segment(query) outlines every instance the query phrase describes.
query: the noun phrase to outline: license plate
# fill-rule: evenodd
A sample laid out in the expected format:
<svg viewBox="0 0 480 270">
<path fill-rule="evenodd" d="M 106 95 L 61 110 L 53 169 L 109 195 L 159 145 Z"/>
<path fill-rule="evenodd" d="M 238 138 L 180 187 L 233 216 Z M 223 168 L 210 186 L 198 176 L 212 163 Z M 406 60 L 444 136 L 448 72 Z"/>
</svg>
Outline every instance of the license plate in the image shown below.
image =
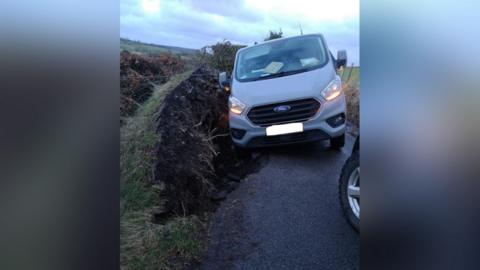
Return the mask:
<svg viewBox="0 0 480 270">
<path fill-rule="evenodd" d="M 303 123 L 290 123 L 288 124 L 276 125 L 270 126 L 266 128 L 266 135 L 268 136 L 272 136 L 286 134 L 294 133 L 303 132 Z"/>
</svg>

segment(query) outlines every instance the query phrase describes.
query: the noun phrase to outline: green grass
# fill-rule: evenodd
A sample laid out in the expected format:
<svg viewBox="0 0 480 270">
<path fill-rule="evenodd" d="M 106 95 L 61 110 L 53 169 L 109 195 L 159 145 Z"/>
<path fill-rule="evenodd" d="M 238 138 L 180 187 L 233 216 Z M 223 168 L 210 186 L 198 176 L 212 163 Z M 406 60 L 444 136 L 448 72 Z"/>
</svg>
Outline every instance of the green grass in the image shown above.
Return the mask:
<svg viewBox="0 0 480 270">
<path fill-rule="evenodd" d="M 347 117 L 348 121 L 358 128 L 360 124 L 359 112 L 360 100 L 360 83 L 359 79 L 360 67 L 346 67 L 343 71 L 339 72 L 339 76 L 341 76 L 343 82 L 343 86 L 345 93 L 347 104 Z"/>
<path fill-rule="evenodd" d="M 158 186 L 152 185 L 153 175 L 156 159 L 156 146 L 160 139 L 156 134 L 156 120 L 159 112 L 159 108 L 167 94 L 190 75 L 192 70 L 173 77 L 162 86 L 156 86 L 152 95 L 137 111 L 133 117 L 125 119 L 125 124 L 121 129 L 121 231 L 120 235 L 121 243 L 121 269 L 182 269 L 184 263 L 199 259 L 202 246 L 201 232 L 205 227 L 196 216 L 174 218 L 164 225 L 155 224 L 150 221 L 151 211 L 160 204 L 161 199 Z"/>
<path fill-rule="evenodd" d="M 192 55 L 198 52 L 198 50 L 194 49 L 171 46 L 144 43 L 139 41 L 135 41 L 123 38 L 120 38 L 120 49 L 139 53 L 152 54 L 171 53 L 181 55 L 185 57 L 189 55 Z"/>
<path fill-rule="evenodd" d="M 342 78 L 342 81 L 345 83 L 350 77 L 350 81 L 352 85 L 358 84 L 359 83 L 359 79 L 360 67 L 348 67 L 344 69 L 343 72 L 339 72 L 339 74 Z M 350 74 L 351 72 L 351 76 Z"/>
<path fill-rule="evenodd" d="M 197 217 L 193 216 L 184 218 L 182 217 L 176 218 L 164 225 L 153 224 L 149 222 L 149 217 L 142 212 L 130 212 L 121 219 L 121 268 L 125 270 L 156 269 L 184 269 L 184 263 L 200 259 L 202 248 L 202 241 L 201 236 L 206 227 Z"/>
<path fill-rule="evenodd" d="M 144 43 L 139 41 L 135 41 L 123 38 L 120 38 L 120 49 L 128 51 L 132 53 L 147 55 L 158 55 L 166 53 L 170 53 L 179 56 L 185 63 L 186 69 L 193 69 L 197 66 L 199 61 L 198 57 L 199 50 L 179 47 L 162 45 Z"/>
<path fill-rule="evenodd" d="M 123 207 L 122 211 L 127 210 L 138 210 L 152 206 L 158 196 L 156 189 L 150 188 L 153 177 L 153 173 L 156 160 L 156 155 L 155 150 L 159 139 L 155 131 L 156 127 L 155 119 L 158 117 L 158 109 L 166 95 L 182 81 L 190 75 L 191 71 L 173 77 L 165 84 L 161 86 L 156 86 L 152 95 L 137 111 L 133 117 L 125 119 L 125 124 L 121 129 L 121 165 L 121 198 Z"/>
</svg>

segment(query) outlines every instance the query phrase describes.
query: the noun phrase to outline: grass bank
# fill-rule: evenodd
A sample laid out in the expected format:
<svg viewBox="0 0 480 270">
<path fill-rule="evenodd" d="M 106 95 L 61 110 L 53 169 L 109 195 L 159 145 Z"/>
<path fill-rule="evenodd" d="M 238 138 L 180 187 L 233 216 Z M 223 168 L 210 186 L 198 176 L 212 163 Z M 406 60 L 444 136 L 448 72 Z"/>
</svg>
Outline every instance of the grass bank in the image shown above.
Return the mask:
<svg viewBox="0 0 480 270">
<path fill-rule="evenodd" d="M 175 217 L 169 220 L 166 224 L 160 225 L 151 222 L 151 212 L 161 204 L 163 186 L 152 184 L 154 168 L 156 160 L 156 146 L 160 139 L 156 132 L 159 108 L 167 94 L 190 75 L 191 71 L 173 77 L 164 85 L 156 86 L 152 95 L 137 111 L 134 116 L 127 118 L 121 129 L 121 219 L 121 269 L 183 269 L 186 263 L 196 260 L 201 252 L 201 232 L 206 227 L 197 216 L 184 217 Z"/>
</svg>

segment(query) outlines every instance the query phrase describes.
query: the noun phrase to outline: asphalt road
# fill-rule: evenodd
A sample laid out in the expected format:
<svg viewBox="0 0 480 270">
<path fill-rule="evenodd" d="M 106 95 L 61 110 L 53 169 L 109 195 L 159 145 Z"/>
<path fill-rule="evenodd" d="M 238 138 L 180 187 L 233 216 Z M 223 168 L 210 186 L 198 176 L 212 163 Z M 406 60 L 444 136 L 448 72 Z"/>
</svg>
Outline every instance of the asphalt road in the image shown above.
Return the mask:
<svg viewBox="0 0 480 270">
<path fill-rule="evenodd" d="M 338 180 L 341 169 L 353 146 L 354 137 L 347 135 L 346 146 L 340 151 L 331 150 L 326 142 L 269 149 L 263 152 L 261 160 L 264 163 L 256 173 L 250 174 L 238 188 L 230 194 L 214 215 L 211 226 L 208 250 L 200 269 L 316 269 L 359 269 L 359 236 L 349 225 L 342 215 L 340 208 L 338 194 Z"/>
</svg>

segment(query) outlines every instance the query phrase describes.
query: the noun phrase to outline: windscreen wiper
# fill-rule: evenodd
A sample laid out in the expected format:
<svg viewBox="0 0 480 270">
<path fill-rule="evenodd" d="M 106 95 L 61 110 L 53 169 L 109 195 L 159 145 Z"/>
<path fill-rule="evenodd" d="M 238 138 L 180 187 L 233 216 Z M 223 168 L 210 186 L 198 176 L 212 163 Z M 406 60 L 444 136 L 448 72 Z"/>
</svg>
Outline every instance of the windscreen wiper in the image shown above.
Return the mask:
<svg viewBox="0 0 480 270">
<path fill-rule="evenodd" d="M 305 69 L 294 70 L 288 71 L 284 71 L 277 73 L 273 73 L 265 76 L 261 76 L 255 79 L 258 80 L 264 79 L 266 78 L 270 78 L 281 77 L 298 73 L 299 73 L 310 70 L 307 68 L 303 68 Z"/>
</svg>

